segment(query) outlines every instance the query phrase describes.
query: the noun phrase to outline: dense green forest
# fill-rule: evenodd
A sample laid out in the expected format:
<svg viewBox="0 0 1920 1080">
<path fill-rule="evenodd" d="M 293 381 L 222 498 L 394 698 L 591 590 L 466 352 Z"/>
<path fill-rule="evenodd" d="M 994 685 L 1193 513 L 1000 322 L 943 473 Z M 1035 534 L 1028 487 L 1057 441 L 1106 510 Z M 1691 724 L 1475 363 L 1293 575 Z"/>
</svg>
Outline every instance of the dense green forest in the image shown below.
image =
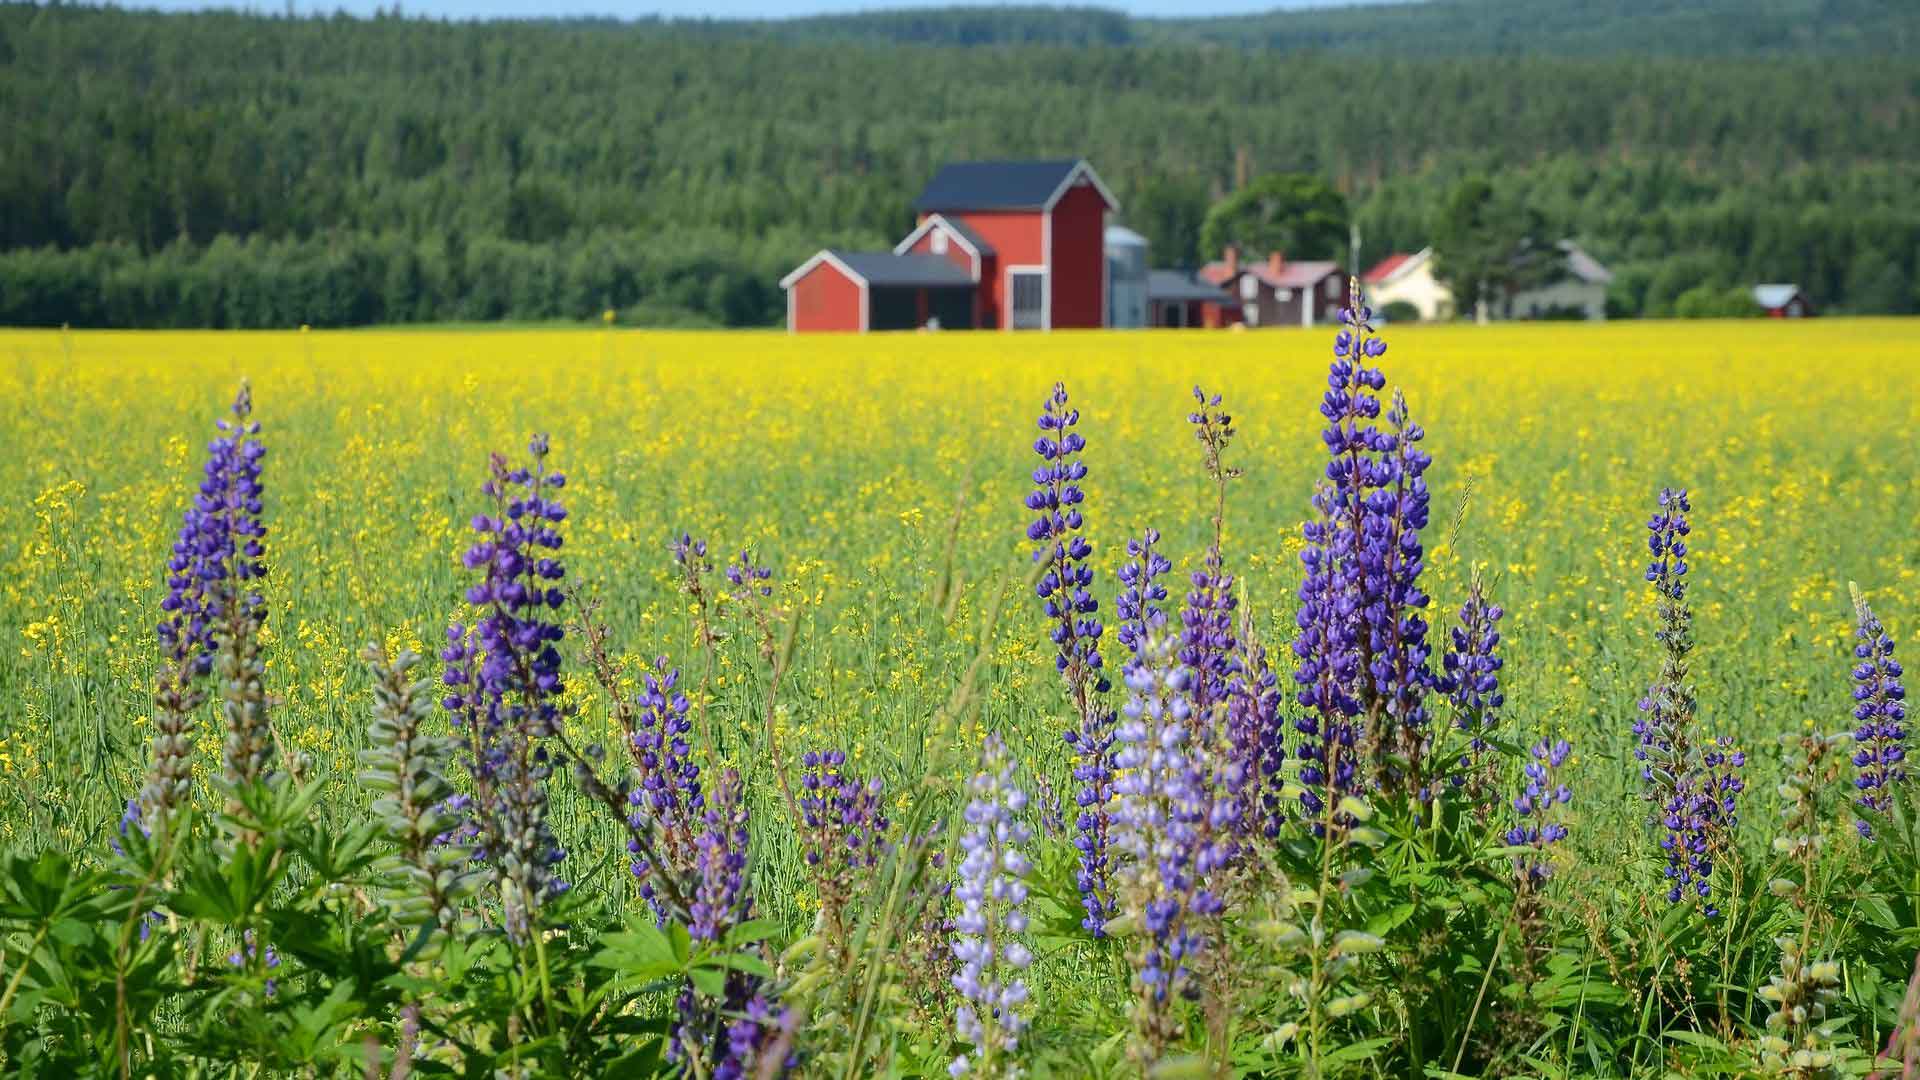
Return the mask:
<svg viewBox="0 0 1920 1080">
<path fill-rule="evenodd" d="M 1487 18 L 1449 37 L 1427 23 L 1462 5 L 1448 2 L 1279 16 L 1325 32 L 1267 49 L 1261 19 L 1152 22 L 1038 9 L 1006 13 L 1009 27 L 1035 20 L 1018 44 L 908 44 L 747 24 L 447 23 L 394 17 L 290 19 L 238 14 L 167 15 L 67 6 L 0 6 L 0 324 L 284 326 L 419 320 L 589 318 L 610 307 L 632 322 L 766 325 L 780 318 L 779 275 L 823 244 L 884 245 L 905 229 L 911 199 L 940 162 L 962 158 L 1086 155 L 1121 197 L 1126 222 L 1149 236 L 1158 265 L 1193 262 L 1205 208 L 1266 171 L 1316 172 L 1346 193 L 1363 236 L 1363 257 L 1420 246 L 1450 187 L 1482 174 L 1553 232 L 1574 237 L 1614 269 L 1619 314 L 1670 314 L 1755 280 L 1796 280 L 1830 310 L 1912 311 L 1920 243 L 1920 50 L 1911 49 L 1920 5 L 1838 0 L 1474 4 Z M 1588 29 L 1675 18 L 1692 41 L 1600 55 L 1572 20 L 1586 10 Z M 1042 30 L 1072 16 L 1112 27 L 1117 39 L 1065 45 Z M 1535 45 L 1519 49 L 1527 10 L 1539 15 Z M 947 13 L 954 43 L 979 13 Z M 1210 45 L 1215 30 L 1255 47 Z"/>
</svg>

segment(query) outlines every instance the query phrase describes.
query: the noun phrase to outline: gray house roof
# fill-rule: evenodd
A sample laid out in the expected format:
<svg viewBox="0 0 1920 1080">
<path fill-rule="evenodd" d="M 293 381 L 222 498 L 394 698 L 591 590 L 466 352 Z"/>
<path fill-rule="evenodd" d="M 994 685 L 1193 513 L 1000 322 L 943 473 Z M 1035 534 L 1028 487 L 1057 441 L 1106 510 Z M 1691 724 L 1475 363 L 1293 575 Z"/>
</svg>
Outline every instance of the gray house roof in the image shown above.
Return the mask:
<svg viewBox="0 0 1920 1080">
<path fill-rule="evenodd" d="M 1562 240 L 1556 245 L 1564 255 L 1566 268 L 1571 275 L 1586 283 L 1604 285 L 1611 282 L 1613 275 L 1600 263 L 1571 240 Z"/>
<path fill-rule="evenodd" d="M 1193 271 L 1181 270 L 1149 270 L 1147 289 L 1149 300 L 1167 302 L 1203 301 L 1235 303 L 1235 299 L 1223 289 L 1196 276 Z"/>
<path fill-rule="evenodd" d="M 1770 310 L 1783 308 L 1801 293 L 1796 284 L 1782 283 L 1754 285 L 1752 292 L 1753 299 L 1763 308 Z"/>
</svg>

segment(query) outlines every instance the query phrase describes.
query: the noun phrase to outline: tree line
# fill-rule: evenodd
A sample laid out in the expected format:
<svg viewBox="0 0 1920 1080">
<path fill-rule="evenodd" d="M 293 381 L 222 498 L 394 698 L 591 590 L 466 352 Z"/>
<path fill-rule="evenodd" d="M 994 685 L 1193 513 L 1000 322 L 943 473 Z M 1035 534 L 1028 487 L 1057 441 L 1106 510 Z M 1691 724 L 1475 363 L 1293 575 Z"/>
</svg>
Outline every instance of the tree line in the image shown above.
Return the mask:
<svg viewBox="0 0 1920 1080">
<path fill-rule="evenodd" d="M 1449 189 L 1479 174 L 1616 270 L 1619 314 L 1667 314 L 1686 291 L 1765 279 L 1799 281 L 1819 303 L 1849 310 L 1912 310 L 1920 216 L 1911 199 L 1920 170 L 1920 62 L 1906 56 L 1702 58 L 1376 55 L 1236 49 L 1182 43 L 945 45 L 794 39 L 668 23 L 451 23 L 403 18 L 279 18 L 230 13 L 167 15 L 100 8 L 0 4 L 0 324 L 277 326 L 450 319 L 581 319 L 612 309 L 633 322 L 769 326 L 782 317 L 777 277 L 821 245 L 883 246 L 905 231 L 914 194 L 943 161 L 970 158 L 1085 155 L 1121 197 L 1124 221 L 1149 237 L 1156 265 L 1184 265 L 1211 255 L 1200 237 L 1209 209 L 1272 172 L 1311 173 L 1338 189 L 1362 231 L 1362 257 L 1424 245 Z"/>
</svg>

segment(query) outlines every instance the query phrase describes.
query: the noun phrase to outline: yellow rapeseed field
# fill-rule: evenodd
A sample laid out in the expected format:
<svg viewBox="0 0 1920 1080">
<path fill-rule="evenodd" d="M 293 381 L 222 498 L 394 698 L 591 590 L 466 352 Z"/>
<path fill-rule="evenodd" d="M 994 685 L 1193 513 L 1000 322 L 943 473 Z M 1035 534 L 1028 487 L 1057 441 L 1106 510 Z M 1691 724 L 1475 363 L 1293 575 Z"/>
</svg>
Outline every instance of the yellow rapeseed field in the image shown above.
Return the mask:
<svg viewBox="0 0 1920 1080">
<path fill-rule="evenodd" d="M 690 621 L 669 570 L 667 542 L 682 531 L 712 539 L 717 557 L 749 546 L 768 563 L 805 630 L 780 719 L 795 739 L 840 739 L 884 774 L 917 750 L 888 739 L 903 717 L 934 709 L 974 651 L 984 591 L 1026 566 L 1022 530 L 1035 412 L 1054 379 L 1064 379 L 1086 419 L 1090 522 L 1106 597 L 1124 539 L 1153 524 L 1183 571 L 1195 564 L 1207 514 L 1196 445 L 1185 422 L 1194 383 L 1224 394 L 1243 433 L 1235 451 L 1247 474 L 1228 513 L 1229 559 L 1267 636 L 1284 654 L 1300 521 L 1323 454 L 1316 433 L 1331 332 L 880 335 L 860 338 L 587 330 L 542 332 L 0 333 L 0 442 L 7 454 L 0 505 L 0 840 L 71 847 L 98 843 L 142 772 L 161 570 L 211 429 L 245 376 L 265 427 L 272 678 L 280 737 L 349 800 L 366 686 L 352 654 L 369 639 L 432 651 L 460 602 L 459 554 L 489 449 L 522 450 L 529 431 L 551 432 L 555 467 L 567 471 L 569 581 L 606 599 L 605 615 L 629 656 L 692 661 Z M 1457 608 L 1470 563 L 1484 566 L 1509 613 L 1506 688 L 1521 730 L 1575 732 L 1593 784 L 1629 784 L 1625 749 L 1635 701 L 1652 670 L 1643 524 L 1662 484 L 1692 489 L 1702 723 L 1757 746 L 1778 730 L 1846 725 L 1847 580 L 1858 580 L 1901 642 L 1920 642 L 1920 320 L 1387 328 L 1386 370 L 1429 431 L 1435 511 L 1429 580 L 1438 626 Z M 1035 611 L 1022 602 L 996 632 L 988 711 L 1056 779 L 1063 711 Z M 715 683 L 715 715 L 743 725 L 753 674 L 745 642 L 728 642 Z M 951 612 L 934 604 L 948 550 L 964 588 Z M 605 724 L 582 679 L 577 724 Z"/>
</svg>

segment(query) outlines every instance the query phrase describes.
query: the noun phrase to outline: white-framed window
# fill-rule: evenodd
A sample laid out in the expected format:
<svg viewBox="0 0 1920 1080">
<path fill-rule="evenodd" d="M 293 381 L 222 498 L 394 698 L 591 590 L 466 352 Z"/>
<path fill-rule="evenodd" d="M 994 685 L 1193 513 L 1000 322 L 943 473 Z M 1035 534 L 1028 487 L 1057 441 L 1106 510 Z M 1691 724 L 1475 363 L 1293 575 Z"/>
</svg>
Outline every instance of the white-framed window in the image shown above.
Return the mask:
<svg viewBox="0 0 1920 1080">
<path fill-rule="evenodd" d="M 1325 294 L 1327 299 L 1331 300 L 1339 298 L 1340 288 L 1339 278 L 1335 277 L 1330 277 L 1326 280 L 1325 287 Z"/>
<path fill-rule="evenodd" d="M 949 248 L 949 239 L 945 230 L 937 228 L 932 231 L 929 240 L 929 245 L 932 253 L 938 255 L 946 255 Z"/>
<path fill-rule="evenodd" d="M 1241 278 L 1240 285 L 1240 293 L 1243 300 L 1248 302 L 1257 301 L 1260 283 L 1258 279 L 1249 274 Z"/>
<path fill-rule="evenodd" d="M 1037 329 L 1045 327 L 1046 270 L 1037 268 L 1029 269 L 1008 269 L 1008 294 L 1009 326 L 1014 329 Z"/>
<path fill-rule="evenodd" d="M 1276 298 L 1281 301 L 1291 301 L 1293 298 L 1293 290 L 1290 288 L 1281 288 L 1276 290 Z"/>
</svg>

